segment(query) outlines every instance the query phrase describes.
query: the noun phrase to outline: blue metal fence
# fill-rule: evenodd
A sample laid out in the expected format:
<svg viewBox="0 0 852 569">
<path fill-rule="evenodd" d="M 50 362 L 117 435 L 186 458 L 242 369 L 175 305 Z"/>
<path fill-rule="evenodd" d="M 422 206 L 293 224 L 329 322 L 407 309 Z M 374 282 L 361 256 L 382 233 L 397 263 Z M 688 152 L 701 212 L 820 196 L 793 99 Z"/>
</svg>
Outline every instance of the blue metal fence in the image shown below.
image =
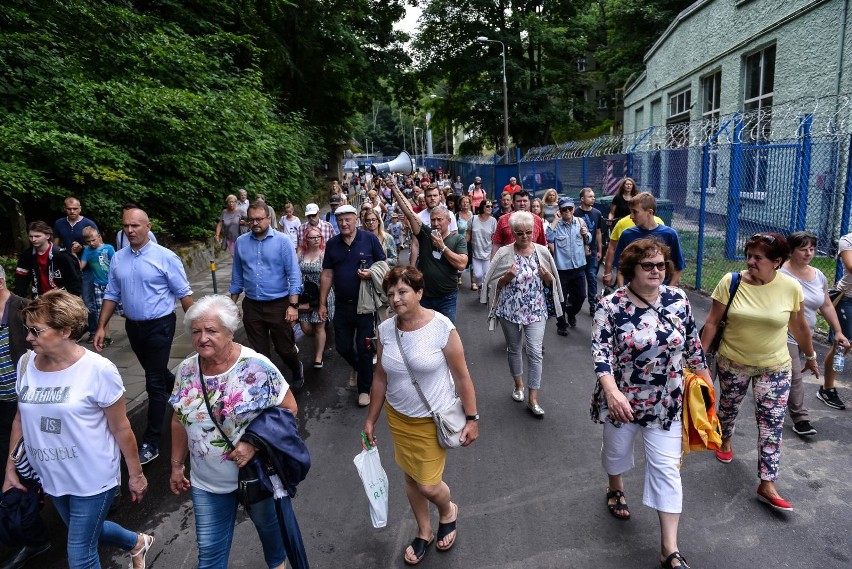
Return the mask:
<svg viewBox="0 0 852 569">
<path fill-rule="evenodd" d="M 439 166 L 468 185 L 478 175 L 491 196 L 496 196 L 511 176 L 516 176 L 524 188 L 536 196 L 553 187 L 561 194 L 576 196 L 583 187 L 591 187 L 598 196 L 612 194 L 625 175 L 634 178 L 640 190 L 651 192 L 658 200 L 658 207 L 672 210 L 672 225 L 678 230 L 689 266 L 681 282 L 699 289 L 711 290 L 725 272 L 743 267 L 743 245 L 752 233 L 771 230 L 783 235 L 807 229 L 818 237 L 818 255 L 828 258 L 817 263 L 832 281 L 837 270 L 833 259 L 839 238 L 849 232 L 852 215 L 852 135 L 848 131 L 852 118 L 841 115 L 852 107 L 848 96 L 841 101 L 816 99 L 810 112 L 806 112 L 807 102 L 797 101 L 755 113 L 735 113 L 729 116 L 651 128 L 622 137 L 608 136 L 530 149 L 513 164 L 504 164 L 500 156 L 438 156 L 421 159 L 426 169 Z"/>
</svg>

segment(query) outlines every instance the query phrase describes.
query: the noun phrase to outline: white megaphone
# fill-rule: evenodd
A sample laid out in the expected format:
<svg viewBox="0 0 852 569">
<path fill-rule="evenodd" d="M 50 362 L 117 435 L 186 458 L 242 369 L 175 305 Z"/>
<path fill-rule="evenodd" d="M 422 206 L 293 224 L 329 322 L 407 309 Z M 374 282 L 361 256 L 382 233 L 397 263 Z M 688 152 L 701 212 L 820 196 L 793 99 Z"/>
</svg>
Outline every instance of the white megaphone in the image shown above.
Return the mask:
<svg viewBox="0 0 852 569">
<path fill-rule="evenodd" d="M 413 162 L 408 152 L 402 151 L 398 156 L 391 161 L 371 165 L 370 170 L 373 175 L 392 172 L 393 173 L 399 173 L 405 175 L 413 173 Z"/>
</svg>

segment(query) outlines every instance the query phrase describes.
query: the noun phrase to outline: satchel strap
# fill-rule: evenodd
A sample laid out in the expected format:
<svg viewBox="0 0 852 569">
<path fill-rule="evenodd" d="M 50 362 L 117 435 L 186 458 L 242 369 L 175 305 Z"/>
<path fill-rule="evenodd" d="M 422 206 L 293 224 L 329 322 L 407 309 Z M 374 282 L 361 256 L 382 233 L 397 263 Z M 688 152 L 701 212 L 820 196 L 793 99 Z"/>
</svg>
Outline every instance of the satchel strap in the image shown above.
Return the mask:
<svg viewBox="0 0 852 569">
<path fill-rule="evenodd" d="M 398 321 L 397 316 L 394 316 L 394 327 L 397 344 L 401 357 L 417 392 L 422 401 L 426 407 L 430 415 L 434 415 L 432 408 L 424 394 L 412 371 L 408 360 L 402 347 L 400 333 L 397 325 Z"/>
<path fill-rule="evenodd" d="M 659 316 L 665 320 L 672 326 L 674 330 L 678 330 L 678 328 L 672 320 L 664 313 L 658 309 L 646 299 L 640 295 L 628 285 L 627 287 L 630 292 L 645 303 L 648 307 L 655 311 Z"/>
<path fill-rule="evenodd" d="M 726 305 L 725 309 L 718 325 L 719 327 L 723 328 L 726 326 L 728 313 L 737 291 L 742 280 L 742 274 L 738 272 L 732 274 L 732 281 L 729 290 L 729 300 Z"/>
<path fill-rule="evenodd" d="M 199 378 L 203 394 L 203 398 L 211 420 L 214 424 L 232 451 L 236 448 L 235 447 L 229 437 L 225 433 L 220 424 L 217 422 L 213 413 L 211 405 L 209 401 L 208 394 L 206 386 L 206 382 L 201 371 L 200 356 L 197 356 L 197 361 Z"/>
</svg>

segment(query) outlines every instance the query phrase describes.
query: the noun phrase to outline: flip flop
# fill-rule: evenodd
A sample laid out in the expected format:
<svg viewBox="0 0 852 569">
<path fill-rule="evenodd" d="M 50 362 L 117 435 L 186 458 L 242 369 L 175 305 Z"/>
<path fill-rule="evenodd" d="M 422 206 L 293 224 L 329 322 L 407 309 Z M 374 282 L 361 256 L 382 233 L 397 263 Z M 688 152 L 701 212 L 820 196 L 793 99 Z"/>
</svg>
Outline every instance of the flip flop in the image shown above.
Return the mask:
<svg viewBox="0 0 852 569">
<path fill-rule="evenodd" d="M 407 550 L 403 552 L 403 560 L 408 565 L 417 565 L 422 561 L 426 553 L 428 546 L 435 541 L 434 535 L 429 541 L 419 537 L 414 538 L 410 545 L 416 558 L 416 561 L 410 561 L 406 554 Z"/>
<path fill-rule="evenodd" d="M 442 547 L 436 543 L 436 550 L 443 552 L 449 551 L 453 547 L 456 540 L 457 534 L 456 528 L 459 514 L 459 509 L 458 505 L 454 503 L 456 515 L 455 519 L 451 522 L 443 523 L 439 523 L 437 534 L 437 541 L 439 542 L 451 533 L 456 532 L 456 533 L 449 545 Z"/>
</svg>

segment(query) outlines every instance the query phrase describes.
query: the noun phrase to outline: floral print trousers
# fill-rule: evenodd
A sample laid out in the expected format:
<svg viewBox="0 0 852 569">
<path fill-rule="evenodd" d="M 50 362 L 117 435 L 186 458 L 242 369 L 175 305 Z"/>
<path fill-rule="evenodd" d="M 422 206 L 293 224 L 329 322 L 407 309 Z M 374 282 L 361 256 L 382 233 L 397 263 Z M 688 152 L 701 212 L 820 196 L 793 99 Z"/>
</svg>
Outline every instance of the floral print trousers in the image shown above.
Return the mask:
<svg viewBox="0 0 852 569">
<path fill-rule="evenodd" d="M 720 385 L 718 415 L 724 440 L 731 438 L 734 432 L 738 411 L 750 382 L 755 403 L 755 413 L 758 429 L 758 475 L 761 480 L 775 481 L 780 462 L 783 425 L 787 408 L 787 402 L 791 384 L 792 370 L 790 363 L 777 367 L 766 368 L 744 365 L 717 355 L 717 368 Z"/>
</svg>

